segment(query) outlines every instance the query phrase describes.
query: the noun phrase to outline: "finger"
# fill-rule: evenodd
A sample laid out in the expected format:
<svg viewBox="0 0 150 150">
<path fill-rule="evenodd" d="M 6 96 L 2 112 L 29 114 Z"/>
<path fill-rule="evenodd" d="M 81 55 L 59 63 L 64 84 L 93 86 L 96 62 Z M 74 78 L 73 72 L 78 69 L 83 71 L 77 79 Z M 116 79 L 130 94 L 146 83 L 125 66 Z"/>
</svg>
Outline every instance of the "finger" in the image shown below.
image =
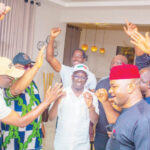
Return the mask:
<svg viewBox="0 0 150 150">
<path fill-rule="evenodd" d="M 54 86 L 53 90 L 56 92 L 62 85 L 62 83 L 56 83 Z"/>
<path fill-rule="evenodd" d="M 127 29 L 124 25 L 123 28 L 126 34 L 128 34 Z"/>
<path fill-rule="evenodd" d="M 131 40 L 130 39 L 130 43 L 131 43 L 136 46 L 139 47 L 139 45 L 135 42 L 137 41 Z"/>
<path fill-rule="evenodd" d="M 146 32 L 145 35 L 146 39 L 149 39 L 149 32 Z"/>
<path fill-rule="evenodd" d="M 136 42 L 138 42 L 139 38 L 137 36 L 133 35 L 131 35 L 131 39 Z"/>
<path fill-rule="evenodd" d="M 125 21 L 128 26 L 129 22 L 127 18 L 126 17 Z"/>
<path fill-rule="evenodd" d="M 58 94 L 64 91 L 63 87 L 61 88 L 60 88 L 56 90 L 56 94 Z"/>
<path fill-rule="evenodd" d="M 134 35 L 139 39 L 145 40 L 145 37 L 137 31 L 135 31 Z"/>
<path fill-rule="evenodd" d="M 58 83 L 55 90 L 62 89 L 63 89 L 62 83 Z"/>
<path fill-rule="evenodd" d="M 51 90 L 52 88 L 53 87 L 49 86 L 46 93 L 49 93 Z"/>
<path fill-rule="evenodd" d="M 62 97 L 66 95 L 64 91 L 62 91 L 57 94 L 57 98 L 58 98 Z"/>
</svg>

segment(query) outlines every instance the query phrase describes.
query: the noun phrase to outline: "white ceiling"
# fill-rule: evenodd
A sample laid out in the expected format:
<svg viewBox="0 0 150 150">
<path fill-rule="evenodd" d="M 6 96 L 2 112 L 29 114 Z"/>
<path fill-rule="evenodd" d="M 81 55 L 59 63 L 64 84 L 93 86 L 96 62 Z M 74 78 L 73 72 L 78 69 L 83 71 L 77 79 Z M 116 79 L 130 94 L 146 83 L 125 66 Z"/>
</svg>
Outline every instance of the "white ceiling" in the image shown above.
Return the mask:
<svg viewBox="0 0 150 150">
<path fill-rule="evenodd" d="M 61 1 L 68 2 L 90 2 L 88 1 L 95 2 L 103 2 L 106 1 L 104 2 L 116 1 L 120 1 L 121 2 L 123 0 L 63 0 Z M 135 1 L 143 1 L 141 0 L 132 0 Z M 150 0 L 146 0 L 148 1 Z"/>
<path fill-rule="evenodd" d="M 48 0 L 51 2 L 55 3 L 64 7 L 109 7 L 124 6 L 150 6 L 150 0 Z"/>
</svg>

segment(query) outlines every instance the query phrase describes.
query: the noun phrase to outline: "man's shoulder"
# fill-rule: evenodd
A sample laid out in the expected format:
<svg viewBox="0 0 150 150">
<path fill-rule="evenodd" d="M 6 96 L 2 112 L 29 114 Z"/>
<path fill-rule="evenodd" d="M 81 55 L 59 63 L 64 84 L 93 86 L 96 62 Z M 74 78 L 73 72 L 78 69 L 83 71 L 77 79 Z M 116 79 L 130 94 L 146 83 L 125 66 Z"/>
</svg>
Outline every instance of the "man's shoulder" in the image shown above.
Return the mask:
<svg viewBox="0 0 150 150">
<path fill-rule="evenodd" d="M 64 73 L 68 72 L 72 72 L 73 68 L 69 66 L 67 66 L 63 64 L 61 66 L 60 74 L 64 74 L 62 73 L 66 72 Z"/>
<path fill-rule="evenodd" d="M 95 74 L 89 70 L 89 76 L 94 77 L 95 77 Z"/>
<path fill-rule="evenodd" d="M 102 77 L 98 82 L 97 85 L 99 85 L 105 83 L 109 83 L 109 76 L 104 76 L 106 77 Z"/>
<path fill-rule="evenodd" d="M 66 66 L 68 65 L 61 64 L 62 68 L 68 69 L 72 69 L 72 67 L 70 66 Z"/>
</svg>

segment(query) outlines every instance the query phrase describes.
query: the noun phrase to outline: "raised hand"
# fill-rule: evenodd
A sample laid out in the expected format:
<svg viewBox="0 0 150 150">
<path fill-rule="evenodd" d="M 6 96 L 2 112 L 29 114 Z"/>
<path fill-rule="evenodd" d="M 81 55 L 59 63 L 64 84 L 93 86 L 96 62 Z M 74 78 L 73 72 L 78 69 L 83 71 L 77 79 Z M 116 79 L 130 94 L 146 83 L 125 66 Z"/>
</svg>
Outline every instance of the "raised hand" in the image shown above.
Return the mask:
<svg viewBox="0 0 150 150">
<path fill-rule="evenodd" d="M 65 93 L 63 90 L 62 83 L 56 83 L 52 89 L 51 85 L 46 92 L 46 95 L 44 100 L 48 102 L 50 104 L 54 101 L 55 101 L 66 94 Z"/>
<path fill-rule="evenodd" d="M 84 99 L 88 108 L 90 108 L 92 106 L 93 102 L 93 97 L 91 93 L 87 92 L 86 92 L 83 94 L 84 98 Z"/>
<path fill-rule="evenodd" d="M 140 49 L 145 53 L 149 54 L 150 56 L 150 39 L 149 34 L 150 33 L 146 32 L 145 37 L 141 34 L 138 32 L 134 32 L 136 33 L 132 34 L 131 39 L 133 40 L 129 41 Z"/>
<path fill-rule="evenodd" d="M 43 63 L 44 56 L 43 52 L 44 53 L 45 46 L 43 46 L 39 52 L 37 57 L 36 60 L 35 67 L 36 65 L 39 69 L 41 67 Z"/>
<path fill-rule="evenodd" d="M 98 99 L 101 103 L 106 101 L 108 98 L 108 94 L 106 89 L 102 88 L 100 89 L 99 89 L 95 92 L 95 96 L 96 95 Z"/>
<path fill-rule="evenodd" d="M 9 12 L 11 8 L 9 6 L 5 6 L 5 4 L 1 3 L 0 4 L 0 20 L 4 19 L 5 15 Z"/>
<path fill-rule="evenodd" d="M 135 31 L 138 31 L 138 29 L 135 24 L 133 24 L 127 20 L 126 21 L 126 26 L 123 26 L 123 28 L 126 34 L 131 37 L 132 33 L 133 35 Z"/>
<path fill-rule="evenodd" d="M 50 37 L 54 39 L 60 34 L 61 30 L 60 28 L 52 28 L 50 33 Z"/>
</svg>

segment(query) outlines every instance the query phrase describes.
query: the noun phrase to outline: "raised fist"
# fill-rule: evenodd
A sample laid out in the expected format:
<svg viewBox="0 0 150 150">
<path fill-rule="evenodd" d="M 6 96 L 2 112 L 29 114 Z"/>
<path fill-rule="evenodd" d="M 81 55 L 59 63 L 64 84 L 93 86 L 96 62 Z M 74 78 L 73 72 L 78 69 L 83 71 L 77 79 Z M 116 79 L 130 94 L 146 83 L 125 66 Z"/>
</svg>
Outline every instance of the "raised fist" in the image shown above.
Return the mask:
<svg viewBox="0 0 150 150">
<path fill-rule="evenodd" d="M 108 94 L 106 89 L 102 88 L 100 89 L 98 89 L 95 93 L 95 94 L 101 103 L 102 102 L 103 102 L 107 100 L 108 98 Z"/>
<path fill-rule="evenodd" d="M 50 33 L 50 37 L 54 39 L 60 34 L 61 30 L 60 28 L 52 28 Z"/>
</svg>

